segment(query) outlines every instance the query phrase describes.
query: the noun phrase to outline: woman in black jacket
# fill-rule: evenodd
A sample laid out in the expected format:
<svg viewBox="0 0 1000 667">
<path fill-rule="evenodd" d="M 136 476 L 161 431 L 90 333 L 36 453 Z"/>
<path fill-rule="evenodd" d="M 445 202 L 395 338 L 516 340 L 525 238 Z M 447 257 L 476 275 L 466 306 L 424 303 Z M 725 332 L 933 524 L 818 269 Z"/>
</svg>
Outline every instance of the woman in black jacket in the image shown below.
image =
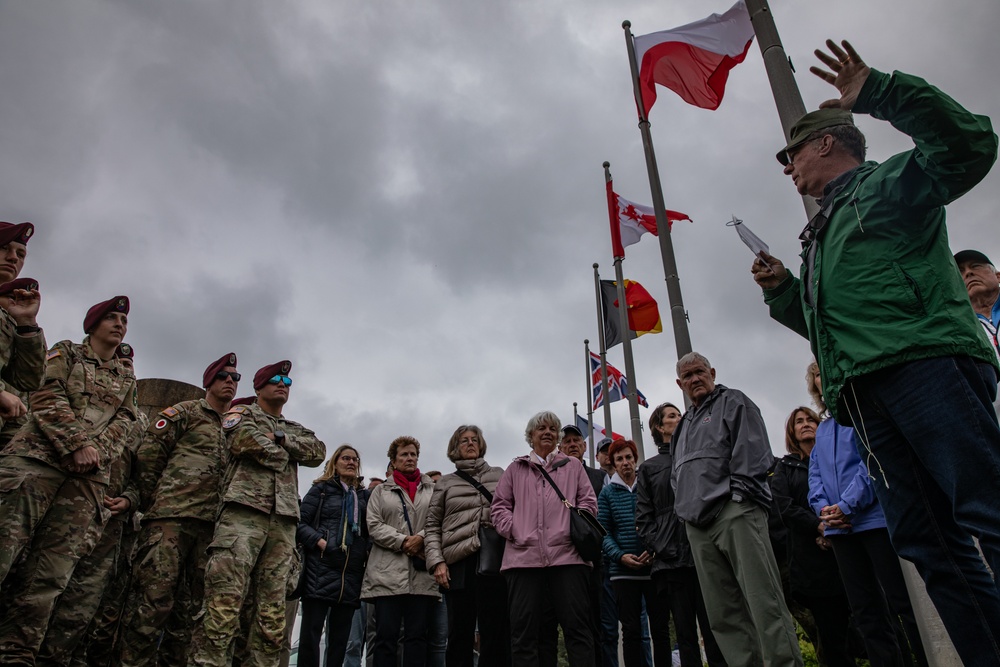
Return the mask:
<svg viewBox="0 0 1000 667">
<path fill-rule="evenodd" d="M 701 667 L 702 663 L 697 631 L 700 625 L 708 667 L 726 667 L 726 661 L 711 630 L 690 548 L 683 524 L 674 512 L 674 495 L 671 483 L 672 459 L 670 440 L 681 418 L 681 411 L 674 405 L 668 402 L 660 405 L 653 411 L 649 421 L 650 431 L 659 453 L 638 467 L 636 486 L 636 529 L 648 552 L 654 555 L 652 563 L 652 584 L 660 597 L 666 599 L 674 619 L 681 666 L 686 667 Z"/>
<path fill-rule="evenodd" d="M 770 482 L 774 501 L 787 532 L 787 552 L 792 596 L 797 602 L 810 610 L 815 620 L 822 649 L 816 647 L 822 663 L 831 667 L 856 667 L 856 662 L 849 652 L 848 645 L 850 610 L 834 555 L 828 542 L 823 535 L 823 525 L 808 503 L 809 489 L 808 471 L 810 454 L 815 444 L 815 432 L 820 420 L 816 413 L 805 407 L 799 407 L 790 415 L 786 424 L 786 445 L 787 455 L 777 462 Z"/>
<path fill-rule="evenodd" d="M 366 517 L 368 494 L 359 484 L 360 459 L 357 450 L 347 444 L 339 446 L 328 462 L 323 475 L 315 481 L 303 500 L 297 538 L 305 553 L 302 595 L 302 620 L 299 641 L 298 664 L 303 667 L 319 667 L 319 646 L 324 623 L 327 627 L 326 667 L 338 667 L 342 665 L 355 611 L 359 608 L 361 585 L 364 576 L 369 544 Z"/>
</svg>

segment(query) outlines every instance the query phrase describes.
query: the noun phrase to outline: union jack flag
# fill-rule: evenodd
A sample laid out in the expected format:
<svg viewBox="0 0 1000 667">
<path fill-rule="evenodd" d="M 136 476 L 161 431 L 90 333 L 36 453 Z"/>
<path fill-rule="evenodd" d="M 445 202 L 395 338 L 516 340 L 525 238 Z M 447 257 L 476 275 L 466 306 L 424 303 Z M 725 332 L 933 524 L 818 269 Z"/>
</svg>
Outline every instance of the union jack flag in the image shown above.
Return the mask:
<svg viewBox="0 0 1000 667">
<path fill-rule="evenodd" d="M 600 356 L 591 351 L 590 355 L 592 384 L 592 409 L 596 410 L 604 404 L 603 387 Z M 607 362 L 607 368 L 609 384 L 609 402 L 614 402 L 626 398 L 629 390 L 627 378 L 617 369 Z M 638 404 L 648 408 L 648 402 L 642 393 L 636 389 Z"/>
</svg>

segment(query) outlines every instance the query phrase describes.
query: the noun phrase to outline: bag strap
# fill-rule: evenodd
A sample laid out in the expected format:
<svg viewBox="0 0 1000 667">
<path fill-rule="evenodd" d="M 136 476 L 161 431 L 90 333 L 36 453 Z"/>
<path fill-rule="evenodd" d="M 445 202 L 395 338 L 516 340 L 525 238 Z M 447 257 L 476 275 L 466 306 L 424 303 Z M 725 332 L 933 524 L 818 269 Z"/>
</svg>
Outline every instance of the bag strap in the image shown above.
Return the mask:
<svg viewBox="0 0 1000 667">
<path fill-rule="evenodd" d="M 405 521 L 410 535 L 413 536 L 413 531 L 411 523 L 408 515 L 408 511 L 405 502 L 402 489 L 396 489 L 397 493 L 398 492 L 401 503 Z"/>
<path fill-rule="evenodd" d="M 456 470 L 455 474 L 462 479 L 477 489 L 479 493 L 483 495 L 490 504 L 493 500 L 493 495 L 478 481 L 466 472 L 460 470 Z"/>
<path fill-rule="evenodd" d="M 572 510 L 574 506 L 570 504 L 559 488 L 545 469 L 544 467 L 536 464 L 532 464 L 539 470 L 555 491 L 563 504 L 568 508 Z"/>
</svg>

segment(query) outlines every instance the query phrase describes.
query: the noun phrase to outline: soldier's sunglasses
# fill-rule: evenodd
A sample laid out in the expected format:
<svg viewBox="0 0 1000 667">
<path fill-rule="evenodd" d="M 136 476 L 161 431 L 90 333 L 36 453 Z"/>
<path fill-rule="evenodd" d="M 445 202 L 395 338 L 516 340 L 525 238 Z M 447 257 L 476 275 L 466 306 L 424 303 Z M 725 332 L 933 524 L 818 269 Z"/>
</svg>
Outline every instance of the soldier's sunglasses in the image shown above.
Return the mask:
<svg viewBox="0 0 1000 667">
<path fill-rule="evenodd" d="M 216 375 L 215 379 L 223 381 L 227 378 L 231 378 L 235 382 L 239 382 L 241 378 L 241 374 L 237 372 L 218 371 Z"/>
<path fill-rule="evenodd" d="M 276 384 L 283 383 L 286 387 L 291 386 L 293 380 L 289 377 L 284 375 L 275 375 L 266 382 L 269 384 Z"/>
</svg>

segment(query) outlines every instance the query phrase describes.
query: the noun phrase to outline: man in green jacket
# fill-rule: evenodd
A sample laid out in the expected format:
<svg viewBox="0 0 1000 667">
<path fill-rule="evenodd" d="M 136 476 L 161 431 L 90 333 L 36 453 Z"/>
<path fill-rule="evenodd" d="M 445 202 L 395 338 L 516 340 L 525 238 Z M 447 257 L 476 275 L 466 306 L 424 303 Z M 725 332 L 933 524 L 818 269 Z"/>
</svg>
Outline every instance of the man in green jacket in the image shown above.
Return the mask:
<svg viewBox="0 0 1000 667">
<path fill-rule="evenodd" d="M 870 69 L 848 43 L 826 42 L 831 54 L 815 52 L 830 71 L 815 66 L 810 71 L 836 87 L 842 96 L 805 115 L 792 127 L 789 143 L 777 155 L 800 194 L 817 197 L 820 210 L 803 231 L 800 278 L 791 277 L 780 261 L 768 255 L 754 261 L 752 271 L 774 319 L 809 339 L 820 369 L 826 401 L 838 422 L 856 428 L 859 452 L 878 481 L 875 485 L 897 553 L 915 563 L 965 665 L 1000 665 L 1000 596 L 971 539 L 976 536 L 991 567 L 1000 573 L 1000 431 L 992 404 L 997 388 L 997 356 L 980 330 L 948 245 L 944 207 L 983 180 L 997 157 L 997 140 L 988 118 L 972 114 L 922 79 L 898 72 L 888 74 Z M 854 125 L 851 111 L 886 120 L 913 139 L 915 148 L 878 163 L 865 160 L 865 139 Z"/>
</svg>

